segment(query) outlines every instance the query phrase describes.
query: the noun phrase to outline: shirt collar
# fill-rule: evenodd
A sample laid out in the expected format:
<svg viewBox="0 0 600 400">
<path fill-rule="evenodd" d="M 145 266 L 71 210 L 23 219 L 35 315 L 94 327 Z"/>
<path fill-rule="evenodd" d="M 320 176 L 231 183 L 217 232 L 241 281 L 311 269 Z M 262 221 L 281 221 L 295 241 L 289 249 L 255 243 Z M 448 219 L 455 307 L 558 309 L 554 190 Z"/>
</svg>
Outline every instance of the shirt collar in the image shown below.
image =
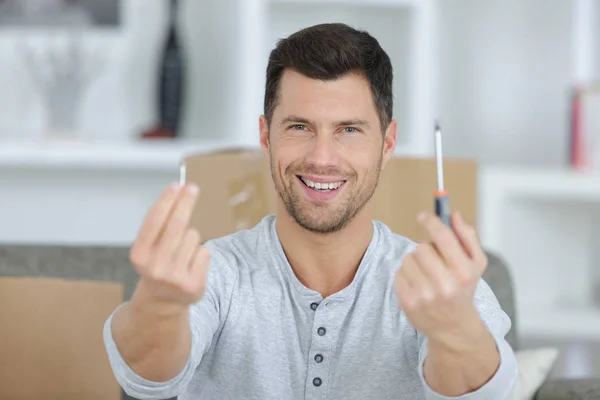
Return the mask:
<svg viewBox="0 0 600 400">
<path fill-rule="evenodd" d="M 318 300 L 322 299 L 321 294 L 305 286 L 296 276 L 284 252 L 276 231 L 275 224 L 275 217 L 273 214 L 268 221 L 269 226 L 267 230 L 268 238 L 268 243 L 273 243 L 275 247 L 276 257 L 278 264 L 283 270 L 283 274 L 288 284 L 290 284 L 298 294 L 311 300 Z M 362 281 L 369 267 L 372 263 L 372 259 L 380 237 L 380 226 L 373 221 L 373 234 L 370 242 L 351 283 L 346 287 L 328 297 L 331 300 L 343 300 L 347 298 L 353 298 L 357 288 Z"/>
</svg>

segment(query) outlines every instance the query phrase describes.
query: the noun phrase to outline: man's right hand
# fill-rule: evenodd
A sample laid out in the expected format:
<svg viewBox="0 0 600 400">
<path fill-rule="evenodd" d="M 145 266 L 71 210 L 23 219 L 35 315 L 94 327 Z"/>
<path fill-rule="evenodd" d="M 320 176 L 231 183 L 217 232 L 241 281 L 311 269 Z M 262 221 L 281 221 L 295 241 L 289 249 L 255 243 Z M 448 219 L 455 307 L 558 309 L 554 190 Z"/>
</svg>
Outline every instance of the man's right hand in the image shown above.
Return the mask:
<svg viewBox="0 0 600 400">
<path fill-rule="evenodd" d="M 189 227 L 192 212 L 198 198 L 199 190 L 194 184 L 183 187 L 175 183 L 167 188 L 146 216 L 138 235 L 130 251 L 130 260 L 135 267 L 140 277 L 132 302 L 143 308 L 150 307 L 154 312 L 167 313 L 186 311 L 191 304 L 200 300 L 204 294 L 210 256 L 208 249 L 200 245 L 201 241 L 200 233 L 195 229 Z"/>
<path fill-rule="evenodd" d="M 130 300 L 115 313 L 111 326 L 111 332 L 117 349 L 125 363 L 140 376 L 153 382 L 166 382 L 181 372 L 188 361 L 192 350 L 192 334 L 190 320 L 190 306 L 204 296 L 210 256 L 208 249 L 200 245 L 201 239 L 198 231 L 189 227 L 191 215 L 198 198 L 198 188 L 191 185 L 182 188 L 176 183 L 166 190 L 150 210 L 130 251 L 130 259 L 139 274 L 138 285 Z"/>
</svg>

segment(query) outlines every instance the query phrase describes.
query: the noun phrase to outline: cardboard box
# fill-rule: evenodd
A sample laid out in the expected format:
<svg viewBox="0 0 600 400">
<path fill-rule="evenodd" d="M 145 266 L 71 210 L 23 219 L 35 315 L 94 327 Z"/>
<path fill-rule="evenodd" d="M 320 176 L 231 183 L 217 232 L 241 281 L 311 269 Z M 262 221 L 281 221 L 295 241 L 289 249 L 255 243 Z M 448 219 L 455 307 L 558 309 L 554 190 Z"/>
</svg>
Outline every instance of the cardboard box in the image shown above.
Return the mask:
<svg viewBox="0 0 600 400">
<path fill-rule="evenodd" d="M 194 155 L 189 157 L 185 160 L 186 170 L 186 182 L 196 183 L 200 188 L 200 197 L 192 217 L 191 225 L 200 230 L 203 241 L 223 236 L 242 229 L 250 228 L 260 221 L 262 217 L 272 212 L 274 208 L 274 198 L 275 194 L 267 161 L 261 152 L 247 151 L 224 151 L 215 153 Z"/>
<path fill-rule="evenodd" d="M 373 198 L 374 202 L 374 218 L 383 221 L 395 232 L 406 236 L 415 241 L 424 241 L 429 240 L 417 221 L 418 214 L 422 211 L 434 212 L 434 193 L 437 188 L 437 180 L 435 159 L 413 158 L 392 158 L 382 173 L 379 185 Z M 444 164 L 444 172 L 445 188 L 449 193 L 451 208 L 460 212 L 466 222 L 477 227 L 477 165 L 474 161 L 455 159 L 445 159 Z"/>
<path fill-rule="evenodd" d="M 39 278 L 0 278 L 0 399 L 21 400 L 43 399 L 52 400 L 121 400 L 121 390 L 110 368 L 102 337 L 104 322 L 124 298 L 123 285 L 115 283 L 92 282 Z"/>
<path fill-rule="evenodd" d="M 274 212 L 276 196 L 267 160 L 261 151 L 237 151 L 233 150 L 209 154 L 190 155 L 186 160 L 186 179 L 199 185 L 201 189 L 200 199 L 192 217 L 192 224 L 202 232 L 203 241 L 229 234 L 238 230 L 254 226 L 263 216 Z M 393 231 L 406 236 L 416 241 L 426 240 L 426 236 L 416 221 L 419 212 L 425 210 L 433 211 L 434 203 L 433 194 L 436 189 L 435 159 L 425 158 L 405 158 L 393 157 L 381 175 L 379 185 L 373 198 L 373 217 L 387 224 Z M 467 222 L 476 227 L 476 199 L 477 165 L 471 160 L 445 159 L 444 164 L 445 186 L 450 195 L 451 207 L 460 211 Z"/>
</svg>

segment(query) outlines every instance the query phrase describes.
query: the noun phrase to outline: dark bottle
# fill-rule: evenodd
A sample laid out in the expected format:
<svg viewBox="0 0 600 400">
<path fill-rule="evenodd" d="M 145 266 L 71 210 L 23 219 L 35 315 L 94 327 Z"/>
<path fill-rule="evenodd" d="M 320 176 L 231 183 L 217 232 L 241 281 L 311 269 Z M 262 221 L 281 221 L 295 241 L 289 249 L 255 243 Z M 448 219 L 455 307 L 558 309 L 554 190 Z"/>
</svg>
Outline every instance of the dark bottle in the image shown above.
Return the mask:
<svg viewBox="0 0 600 400">
<path fill-rule="evenodd" d="M 160 72 L 159 95 L 159 129 L 167 131 L 169 136 L 178 136 L 182 117 L 183 102 L 184 96 L 184 66 L 183 51 L 177 25 L 179 4 L 179 0 L 170 0 L 169 5 L 169 22 L 166 33 L 166 39 L 162 53 Z"/>
</svg>

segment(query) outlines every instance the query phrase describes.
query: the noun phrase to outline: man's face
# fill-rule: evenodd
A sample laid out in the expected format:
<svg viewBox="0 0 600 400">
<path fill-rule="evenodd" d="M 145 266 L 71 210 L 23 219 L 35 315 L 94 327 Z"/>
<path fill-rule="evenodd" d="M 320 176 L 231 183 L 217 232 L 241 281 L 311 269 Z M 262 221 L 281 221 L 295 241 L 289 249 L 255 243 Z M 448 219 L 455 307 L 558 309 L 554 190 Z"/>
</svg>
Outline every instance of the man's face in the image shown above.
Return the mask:
<svg viewBox="0 0 600 400">
<path fill-rule="evenodd" d="M 329 233 L 339 231 L 359 212 L 372 196 L 377 185 L 381 169 L 393 151 L 396 138 L 396 122 L 392 121 L 384 138 L 368 81 L 361 75 L 349 74 L 335 81 L 321 81 L 311 79 L 294 71 L 286 70 L 281 78 L 278 104 L 273 113 L 271 124 L 267 126 L 265 118 L 261 116 L 261 145 L 268 151 L 275 187 L 289 214 L 305 229 L 319 233 Z"/>
</svg>

